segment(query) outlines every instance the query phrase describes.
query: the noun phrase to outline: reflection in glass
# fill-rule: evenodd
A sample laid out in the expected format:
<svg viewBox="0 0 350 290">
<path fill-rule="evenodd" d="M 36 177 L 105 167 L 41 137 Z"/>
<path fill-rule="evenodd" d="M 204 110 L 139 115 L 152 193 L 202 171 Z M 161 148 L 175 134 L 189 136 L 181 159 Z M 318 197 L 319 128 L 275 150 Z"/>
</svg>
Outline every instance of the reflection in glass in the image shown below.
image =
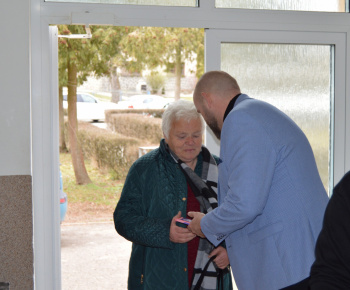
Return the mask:
<svg viewBox="0 0 350 290">
<path fill-rule="evenodd" d="M 119 4 L 138 5 L 148 5 L 169 6 L 180 6 L 193 7 L 197 7 L 197 0 L 44 0 L 47 2 L 60 2 L 81 3 L 90 3 L 111 4 Z"/>
<path fill-rule="evenodd" d="M 278 10 L 310 11 L 327 12 L 345 12 L 346 7 L 345 0 L 282 0 L 284 1 L 278 0 L 216 0 L 215 3 L 217 8 L 232 8 L 255 9 Z"/>
<path fill-rule="evenodd" d="M 288 115 L 299 125 L 306 135 L 313 149 L 317 164 L 324 186 L 328 191 L 329 183 L 330 130 L 331 108 L 332 95 L 331 90 L 332 47 L 325 45 L 302 45 L 268 44 L 223 43 L 221 47 L 221 69 L 227 72 L 237 79 L 242 92 L 247 94 L 251 97 L 269 102 L 283 111 Z"/>
</svg>

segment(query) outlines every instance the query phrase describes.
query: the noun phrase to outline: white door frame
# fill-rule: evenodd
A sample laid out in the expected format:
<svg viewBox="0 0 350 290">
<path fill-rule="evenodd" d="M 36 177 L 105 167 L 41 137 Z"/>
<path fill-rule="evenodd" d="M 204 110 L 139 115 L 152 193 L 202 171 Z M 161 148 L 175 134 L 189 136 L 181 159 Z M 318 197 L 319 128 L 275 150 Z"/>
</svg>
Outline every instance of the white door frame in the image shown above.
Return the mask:
<svg viewBox="0 0 350 290">
<path fill-rule="evenodd" d="M 33 199 L 34 249 L 35 289 L 60 289 L 60 266 L 59 217 L 54 196 L 58 186 L 58 102 L 54 92 L 56 88 L 52 86 L 51 79 L 55 77 L 52 68 L 54 67 L 50 44 L 52 39 L 48 28 L 50 24 L 96 24 L 131 26 L 193 27 L 201 28 L 237 30 L 239 34 L 252 33 L 257 39 L 261 33 L 265 31 L 294 32 L 297 39 L 304 32 L 326 32 L 343 34 L 347 48 L 349 43 L 350 15 L 346 13 L 297 12 L 287 11 L 264 11 L 244 9 L 215 9 L 215 0 L 201 0 L 199 8 L 125 5 L 70 3 L 46 3 L 42 0 L 30 0 L 31 16 L 29 25 L 31 49 L 30 53 L 31 73 L 32 154 Z M 336 135 L 335 148 L 345 148 L 336 153 L 334 160 L 336 179 L 350 168 L 350 134 L 345 125 L 350 123 L 350 103 L 344 100 L 350 97 L 350 92 L 343 80 L 348 74 L 350 66 L 350 58 L 347 52 L 336 53 L 345 66 L 345 74 L 335 76 L 336 93 L 340 95 L 340 104 L 336 95 L 336 108 L 344 106 L 345 112 L 339 111 L 338 122 L 343 122 L 344 126 L 336 127 Z M 207 56 L 207 69 L 218 69 Z M 213 60 L 219 56 L 212 55 Z M 210 51 L 214 48 L 208 45 Z"/>
<path fill-rule="evenodd" d="M 60 266 L 60 227 L 59 194 L 59 149 L 58 118 L 58 52 L 57 27 L 50 27 L 45 23 L 41 23 L 41 41 L 35 44 L 38 54 L 34 54 L 33 60 L 38 64 L 43 65 L 31 65 L 32 83 L 32 157 L 33 193 L 34 254 L 34 283 L 36 289 L 60 289 L 61 285 Z M 37 79 L 35 76 L 41 76 Z"/>
</svg>

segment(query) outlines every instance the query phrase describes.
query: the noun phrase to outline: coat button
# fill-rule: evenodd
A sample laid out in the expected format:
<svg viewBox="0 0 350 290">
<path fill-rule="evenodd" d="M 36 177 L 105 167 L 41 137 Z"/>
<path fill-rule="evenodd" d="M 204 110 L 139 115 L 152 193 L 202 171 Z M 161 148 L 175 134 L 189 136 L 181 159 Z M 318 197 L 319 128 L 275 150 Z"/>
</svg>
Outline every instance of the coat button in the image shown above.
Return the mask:
<svg viewBox="0 0 350 290">
<path fill-rule="evenodd" d="M 184 268 L 185 273 L 187 270 L 187 268 Z"/>
<path fill-rule="evenodd" d="M 184 197 L 181 199 L 184 201 L 186 201 L 186 198 Z"/>
</svg>

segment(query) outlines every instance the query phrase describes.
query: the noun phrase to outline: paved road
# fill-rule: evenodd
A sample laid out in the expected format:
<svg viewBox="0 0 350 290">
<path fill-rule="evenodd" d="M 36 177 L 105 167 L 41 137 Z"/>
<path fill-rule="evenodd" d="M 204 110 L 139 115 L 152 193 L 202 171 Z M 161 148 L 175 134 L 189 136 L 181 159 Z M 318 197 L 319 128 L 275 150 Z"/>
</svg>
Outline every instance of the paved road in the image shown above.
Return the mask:
<svg viewBox="0 0 350 290">
<path fill-rule="evenodd" d="M 113 221 L 106 223 L 76 224 L 61 224 L 61 256 L 62 278 L 62 290 L 69 290 L 92 289 L 97 290 L 123 290 L 127 289 L 127 283 L 128 263 L 131 250 L 131 243 L 118 235 L 114 228 Z"/>
<path fill-rule="evenodd" d="M 84 290 L 88 289 L 101 290 L 127 290 L 128 263 L 131 250 L 131 243 L 122 237 L 115 231 L 113 222 L 107 222 L 105 223 L 67 224 L 63 223 L 61 226 L 61 256 L 62 278 L 62 290 Z M 238 290 L 235 285 L 233 290 Z"/>
</svg>

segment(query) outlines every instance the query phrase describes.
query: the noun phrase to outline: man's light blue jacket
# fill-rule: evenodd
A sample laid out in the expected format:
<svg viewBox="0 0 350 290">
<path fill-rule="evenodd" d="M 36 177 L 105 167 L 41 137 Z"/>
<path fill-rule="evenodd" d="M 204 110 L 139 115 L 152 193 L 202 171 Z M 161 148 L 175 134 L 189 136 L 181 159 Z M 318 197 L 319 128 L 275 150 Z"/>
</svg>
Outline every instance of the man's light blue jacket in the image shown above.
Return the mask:
<svg viewBox="0 0 350 290">
<path fill-rule="evenodd" d="M 201 221 L 201 229 L 208 239 L 216 246 L 225 240 L 234 277 L 239 290 L 276 290 L 298 282 L 308 277 L 314 258 L 314 249 L 316 240 L 319 234 L 328 197 L 319 175 L 312 150 L 306 137 L 299 127 L 286 115 L 274 107 L 264 102 L 250 98 L 246 95 L 240 95 L 236 101 L 235 106 L 225 119 L 221 134 L 220 157 L 223 161 L 219 166 L 219 207 L 207 214 Z"/>
</svg>

